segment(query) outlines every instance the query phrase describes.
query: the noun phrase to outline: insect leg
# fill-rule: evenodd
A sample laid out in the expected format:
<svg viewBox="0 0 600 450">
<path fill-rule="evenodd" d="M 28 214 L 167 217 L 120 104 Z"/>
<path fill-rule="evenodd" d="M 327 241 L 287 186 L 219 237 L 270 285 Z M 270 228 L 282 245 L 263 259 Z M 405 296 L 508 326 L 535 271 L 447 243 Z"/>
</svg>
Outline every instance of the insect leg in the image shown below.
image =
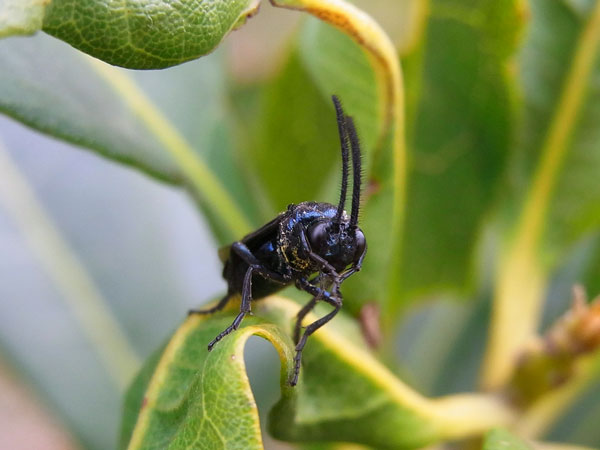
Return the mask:
<svg viewBox="0 0 600 450">
<path fill-rule="evenodd" d="M 316 305 L 323 294 L 323 289 L 317 287 L 312 283 L 319 282 L 321 285 L 323 277 L 320 275 L 310 282 L 305 278 L 301 278 L 296 281 L 296 287 L 313 295 L 313 297 L 310 302 L 305 305 L 302 309 L 298 311 L 295 325 L 293 338 L 295 344 L 298 344 L 300 337 L 300 333 L 302 326 L 302 322 L 304 318 Z"/>
<path fill-rule="evenodd" d="M 300 238 L 303 249 L 307 254 L 309 258 L 321 266 L 321 270 L 327 273 L 339 284 L 339 280 L 340 276 L 332 265 L 326 260 L 319 255 L 312 251 L 311 247 L 308 241 L 306 234 L 306 229 L 302 225 L 299 231 Z"/>
<path fill-rule="evenodd" d="M 252 253 L 248 247 L 242 242 L 239 241 L 232 244 L 231 249 L 258 273 L 266 279 L 276 282 L 284 284 L 288 283 L 292 278 L 287 274 L 282 274 L 269 269 L 262 264 Z"/>
<path fill-rule="evenodd" d="M 296 354 L 294 360 L 295 363 L 293 376 L 290 380 L 290 385 L 294 387 L 297 383 L 300 370 L 303 349 L 309 336 L 332 319 L 340 311 L 342 304 L 342 300 L 335 297 L 324 298 L 329 303 L 333 305 L 335 309 L 331 312 L 323 317 L 317 320 L 308 326 L 306 328 L 304 333 L 296 346 Z"/>
<path fill-rule="evenodd" d="M 219 341 L 232 332 L 238 329 L 243 319 L 251 310 L 251 302 L 252 298 L 251 294 L 252 280 L 252 275 L 255 268 L 251 265 L 247 270 L 244 277 L 241 299 L 241 304 L 240 311 L 230 326 L 229 326 L 211 341 L 208 346 L 208 350 L 211 351 L 212 349 Z"/>
<path fill-rule="evenodd" d="M 199 315 L 206 315 L 214 313 L 223 309 L 230 300 L 232 296 L 230 292 L 228 292 L 215 306 L 202 310 L 192 309 L 188 311 L 188 315 L 198 314 Z"/>
<path fill-rule="evenodd" d="M 360 271 L 361 270 L 363 261 L 366 254 L 366 246 L 365 249 L 359 258 L 359 260 L 351 267 L 340 275 L 340 283 L 347 279 L 348 278 L 355 273 Z"/>
<path fill-rule="evenodd" d="M 300 334 L 302 326 L 302 321 L 307 314 L 314 308 L 318 300 L 318 297 L 313 297 L 310 302 L 305 305 L 297 314 L 297 317 L 294 330 L 294 334 L 293 339 L 295 344 L 298 344 L 300 338 Z"/>
</svg>

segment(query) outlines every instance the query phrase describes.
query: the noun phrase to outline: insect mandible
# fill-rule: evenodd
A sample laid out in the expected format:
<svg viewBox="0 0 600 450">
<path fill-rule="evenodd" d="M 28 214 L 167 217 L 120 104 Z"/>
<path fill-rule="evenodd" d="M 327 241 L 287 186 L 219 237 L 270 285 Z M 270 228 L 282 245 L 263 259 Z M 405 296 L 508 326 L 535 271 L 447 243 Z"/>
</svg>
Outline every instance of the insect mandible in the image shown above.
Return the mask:
<svg viewBox="0 0 600 450">
<path fill-rule="evenodd" d="M 289 205 L 287 210 L 257 230 L 221 250 L 220 255 L 224 263 L 223 276 L 228 285 L 227 293 L 213 308 L 202 310 L 191 310 L 189 314 L 209 314 L 221 310 L 236 294 L 241 294 L 241 305 L 239 313 L 230 325 L 208 344 L 209 351 L 223 338 L 238 328 L 245 316 L 251 312 L 251 302 L 272 294 L 293 283 L 299 289 L 307 292 L 314 297 L 298 312 L 294 332 L 296 348 L 294 371 L 289 383 L 293 386 L 297 384 L 303 351 L 308 337 L 332 319 L 342 307 L 341 284 L 349 277 L 360 270 L 367 250 L 365 237 L 358 224 L 361 188 L 361 158 L 359 141 L 353 119 L 345 114 L 338 98 L 334 95 L 332 99 L 335 107 L 342 154 L 342 183 L 338 206 L 320 202 L 305 202 Z M 334 307 L 333 311 L 309 324 L 302 333 L 302 321 L 319 301 L 324 301 Z M 349 153 L 352 159 L 353 181 L 351 213 L 349 217 L 344 209 L 349 178 Z"/>
</svg>

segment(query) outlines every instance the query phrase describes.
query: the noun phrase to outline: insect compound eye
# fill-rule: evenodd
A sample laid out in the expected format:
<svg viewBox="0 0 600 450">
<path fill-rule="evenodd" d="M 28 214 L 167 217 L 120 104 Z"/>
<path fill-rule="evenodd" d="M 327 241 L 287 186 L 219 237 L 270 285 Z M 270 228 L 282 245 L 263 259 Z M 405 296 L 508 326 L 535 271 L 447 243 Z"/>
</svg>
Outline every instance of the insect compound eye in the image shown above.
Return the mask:
<svg viewBox="0 0 600 450">
<path fill-rule="evenodd" d="M 321 222 L 315 224 L 311 226 L 308 230 L 307 236 L 312 250 L 318 254 L 322 254 L 327 251 L 330 232 L 330 224 Z"/>
<path fill-rule="evenodd" d="M 362 231 L 358 227 L 355 232 L 355 239 L 356 249 L 354 259 L 357 261 L 364 252 L 366 247 L 366 240 L 364 235 Z"/>
</svg>

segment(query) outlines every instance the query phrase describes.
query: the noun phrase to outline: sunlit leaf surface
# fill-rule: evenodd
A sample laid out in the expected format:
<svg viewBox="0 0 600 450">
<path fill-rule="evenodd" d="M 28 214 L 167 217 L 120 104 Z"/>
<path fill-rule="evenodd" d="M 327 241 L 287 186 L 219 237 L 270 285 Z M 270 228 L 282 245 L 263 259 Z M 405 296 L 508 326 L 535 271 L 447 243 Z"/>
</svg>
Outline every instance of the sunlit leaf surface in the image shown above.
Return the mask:
<svg viewBox="0 0 600 450">
<path fill-rule="evenodd" d="M 483 396 L 458 396 L 431 400 L 424 398 L 404 384 L 372 356 L 361 339 L 356 324 L 341 315 L 310 338 L 304 353 L 300 383 L 294 388 L 287 385 L 294 349 L 288 334 L 299 306 L 281 297 L 270 297 L 255 304 L 253 317 L 245 320 L 241 329 L 227 337 L 208 354 L 206 344 L 231 322 L 236 313 L 235 304 L 228 311 L 211 317 L 191 316 L 175 334 L 158 359 L 152 359 L 132 387 L 126 403 L 122 441 L 123 446 L 130 440 L 130 448 L 182 448 L 189 444 L 204 448 L 243 442 L 243 448 L 259 448 L 258 417 L 246 376 L 243 355 L 244 344 L 250 335 L 257 334 L 270 340 L 278 351 L 282 362 L 282 398 L 270 413 L 270 430 L 276 438 L 300 442 L 343 441 L 360 443 L 380 448 L 408 448 L 417 447 L 449 437 L 469 436 L 510 418 L 510 412 L 494 399 Z M 155 373 L 148 377 L 151 367 Z"/>
</svg>

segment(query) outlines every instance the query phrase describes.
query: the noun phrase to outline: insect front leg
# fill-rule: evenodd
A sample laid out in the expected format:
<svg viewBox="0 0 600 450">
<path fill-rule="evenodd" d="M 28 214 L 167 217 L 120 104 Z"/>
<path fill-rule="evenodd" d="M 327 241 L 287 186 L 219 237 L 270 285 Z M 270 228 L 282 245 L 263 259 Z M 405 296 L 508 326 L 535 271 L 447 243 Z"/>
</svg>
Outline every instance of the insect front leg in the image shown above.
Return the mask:
<svg viewBox="0 0 600 450">
<path fill-rule="evenodd" d="M 296 346 L 296 354 L 294 360 L 294 373 L 290 381 L 290 386 L 295 386 L 297 383 L 301 365 L 302 353 L 307 341 L 308 337 L 332 319 L 338 313 L 342 306 L 342 301 L 341 297 L 324 297 L 324 300 L 334 306 L 334 310 L 328 314 L 307 326 Z"/>
<path fill-rule="evenodd" d="M 340 276 L 336 270 L 329 262 L 319 255 L 313 251 L 309 243 L 304 226 L 300 226 L 299 232 L 300 242 L 302 246 L 303 251 L 307 254 L 308 257 L 320 267 L 321 271 L 327 273 L 335 283 L 340 284 Z"/>
<path fill-rule="evenodd" d="M 316 306 L 317 302 L 321 299 L 323 292 L 325 292 L 323 285 L 323 281 L 325 278 L 322 273 L 310 281 L 304 277 L 296 280 L 296 287 L 301 290 L 303 290 L 313 295 L 313 299 L 308 303 L 297 313 L 293 336 L 294 344 L 298 344 L 300 337 L 300 333 L 302 326 L 302 322 L 305 316 Z"/>
<path fill-rule="evenodd" d="M 332 319 L 339 311 L 342 305 L 342 299 L 339 291 L 330 292 L 314 285 L 304 278 L 298 281 L 298 287 L 310 293 L 315 297 L 298 312 L 294 338 L 296 345 L 296 354 L 294 360 L 294 373 L 289 382 L 292 387 L 297 384 L 302 358 L 302 352 L 309 336 Z M 307 326 L 301 338 L 298 339 L 300 332 L 302 320 L 314 307 L 319 299 L 321 299 L 334 306 L 334 310 L 328 314 Z"/>
<path fill-rule="evenodd" d="M 341 274 L 340 279 L 340 283 L 341 283 L 355 273 L 360 271 L 362 267 L 363 261 L 365 257 L 367 249 L 366 245 L 365 243 L 365 247 L 357 262 L 344 272 Z"/>
</svg>

